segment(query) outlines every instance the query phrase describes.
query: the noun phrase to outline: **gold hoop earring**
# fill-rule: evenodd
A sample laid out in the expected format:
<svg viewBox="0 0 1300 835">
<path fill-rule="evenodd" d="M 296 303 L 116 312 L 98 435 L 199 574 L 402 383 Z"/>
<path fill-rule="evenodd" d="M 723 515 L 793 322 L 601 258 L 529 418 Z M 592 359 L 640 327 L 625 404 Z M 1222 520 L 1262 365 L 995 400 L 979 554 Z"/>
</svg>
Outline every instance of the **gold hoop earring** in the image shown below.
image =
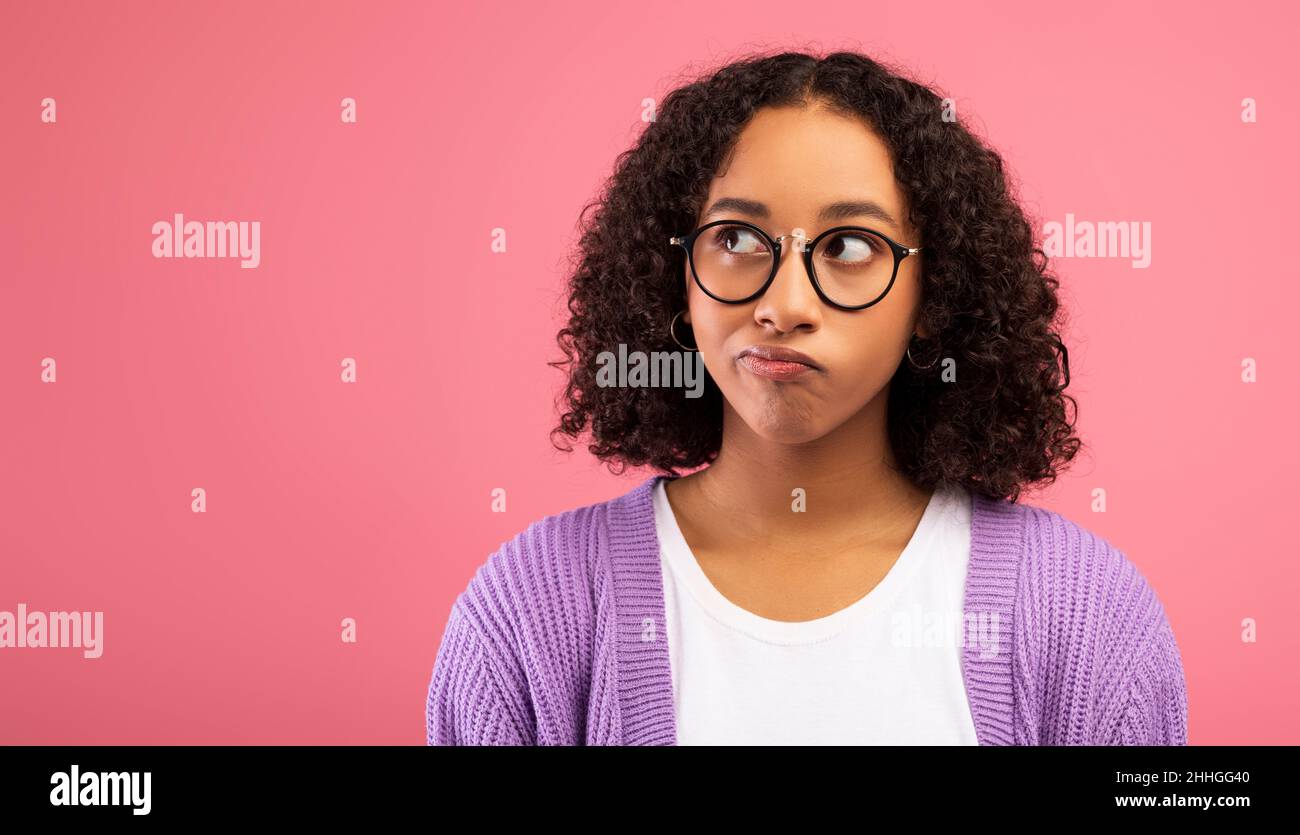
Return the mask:
<svg viewBox="0 0 1300 835">
<path fill-rule="evenodd" d="M 919 370 L 926 370 L 935 366 L 938 362 L 940 356 L 936 356 L 934 360 L 927 365 L 922 366 L 917 364 L 911 354 L 911 344 L 909 343 L 906 353 L 907 358 L 913 367 Z"/>
<path fill-rule="evenodd" d="M 674 342 L 680 346 L 683 350 L 690 351 L 698 351 L 698 347 L 693 348 L 686 346 L 676 337 L 675 330 L 675 325 L 679 317 L 686 312 L 685 308 L 676 314 L 670 322 L 669 333 Z"/>
</svg>

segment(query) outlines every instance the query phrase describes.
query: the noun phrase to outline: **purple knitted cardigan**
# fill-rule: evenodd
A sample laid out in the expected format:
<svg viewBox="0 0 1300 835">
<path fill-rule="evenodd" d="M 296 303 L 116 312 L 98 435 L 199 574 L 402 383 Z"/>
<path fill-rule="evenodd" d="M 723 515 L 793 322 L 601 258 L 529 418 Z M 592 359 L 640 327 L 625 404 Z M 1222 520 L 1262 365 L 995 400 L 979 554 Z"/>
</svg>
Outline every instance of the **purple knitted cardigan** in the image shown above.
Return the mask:
<svg viewBox="0 0 1300 835">
<path fill-rule="evenodd" d="M 675 745 L 677 741 L 659 550 L 652 501 L 656 475 L 618 498 L 544 517 L 504 544 L 482 564 L 453 604 L 433 666 L 426 702 L 427 743 L 431 745 Z M 1160 601 L 1136 566 L 1105 540 L 1050 510 L 975 494 L 972 506 L 971 550 L 964 596 L 964 615 L 999 624 L 992 641 L 962 643 L 962 676 L 979 744 L 1187 745 L 1187 696 L 1180 652 Z"/>
</svg>

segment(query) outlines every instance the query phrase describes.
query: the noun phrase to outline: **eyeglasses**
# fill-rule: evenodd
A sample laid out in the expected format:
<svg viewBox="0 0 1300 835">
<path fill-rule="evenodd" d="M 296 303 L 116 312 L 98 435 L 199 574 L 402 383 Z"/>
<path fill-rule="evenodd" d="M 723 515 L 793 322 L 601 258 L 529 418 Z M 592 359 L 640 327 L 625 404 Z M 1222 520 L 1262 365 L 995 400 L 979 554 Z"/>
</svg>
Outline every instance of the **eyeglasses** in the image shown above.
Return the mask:
<svg viewBox="0 0 1300 835">
<path fill-rule="evenodd" d="M 771 284 L 779 268 L 784 238 L 795 238 L 795 250 L 800 251 L 810 280 L 819 297 L 829 305 L 846 310 L 861 310 L 880 302 L 893 286 L 902 259 L 921 251 L 921 247 L 908 248 L 876 230 L 857 226 L 833 226 L 808 241 L 802 229 L 774 238 L 754 224 L 736 220 L 717 220 L 704 225 L 685 236 L 670 237 L 669 243 L 685 248 L 696 284 L 710 297 L 726 304 L 741 304 L 760 297 Z"/>
</svg>

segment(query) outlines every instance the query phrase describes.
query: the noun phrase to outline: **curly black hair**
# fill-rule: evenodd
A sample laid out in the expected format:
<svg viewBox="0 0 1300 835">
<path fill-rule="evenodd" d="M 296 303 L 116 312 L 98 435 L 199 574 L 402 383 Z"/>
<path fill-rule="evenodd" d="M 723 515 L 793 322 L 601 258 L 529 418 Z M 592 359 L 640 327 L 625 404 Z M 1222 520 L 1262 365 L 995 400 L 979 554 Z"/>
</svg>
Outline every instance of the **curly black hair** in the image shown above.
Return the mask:
<svg viewBox="0 0 1300 835">
<path fill-rule="evenodd" d="M 1001 157 L 959 120 L 944 117 L 944 100 L 933 90 L 903 76 L 902 71 L 855 52 L 837 51 L 824 55 L 787 51 L 747 57 L 668 93 L 634 147 L 620 154 L 602 196 L 583 207 L 579 220 L 580 238 L 567 288 L 569 321 L 556 337 L 566 359 L 549 363 L 568 372 L 559 403 L 562 417 L 550 436 L 557 449 L 572 451 L 570 441 L 590 430 L 589 450 L 617 473 L 627 467 L 650 465 L 672 476 L 714 460 L 722 435 L 722 392 L 710 377 L 698 399 L 661 387 L 601 387 L 594 357 L 620 343 L 645 352 L 678 350 L 668 331 L 673 314 L 686 306 L 682 249 L 667 245 L 668 237 L 692 229 L 713 178 L 733 149 L 739 133 L 760 108 L 822 102 L 837 112 L 865 120 L 890 148 L 896 181 L 909 202 L 909 219 L 925 240 L 920 318 L 937 344 L 934 353 L 956 360 L 956 380 L 940 381 L 945 362 L 923 372 L 904 361 L 889 384 L 888 432 L 898 469 L 922 489 L 953 483 L 990 497 L 1017 500 L 1025 486 L 1055 481 L 1058 467 L 1074 458 L 1081 446 L 1066 407 L 1077 417 L 1077 402 L 1063 391 L 1069 383 L 1068 353 L 1058 333 L 1058 279 L 1048 271 L 1047 258 L 1012 190 Z"/>
</svg>

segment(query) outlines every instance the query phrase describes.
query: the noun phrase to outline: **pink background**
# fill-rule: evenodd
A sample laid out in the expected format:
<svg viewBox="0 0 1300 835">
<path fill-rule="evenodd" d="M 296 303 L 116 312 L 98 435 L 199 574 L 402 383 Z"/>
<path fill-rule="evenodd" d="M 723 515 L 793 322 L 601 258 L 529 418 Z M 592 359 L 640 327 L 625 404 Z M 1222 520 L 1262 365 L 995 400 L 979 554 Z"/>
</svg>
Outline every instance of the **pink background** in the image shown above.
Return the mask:
<svg viewBox="0 0 1300 835">
<path fill-rule="evenodd" d="M 1295 514 L 1296 272 L 1297 15 L 1284 4 L 1236 3 L 1223 17 L 1195 4 L 893 3 L 746 3 L 8 3 L 0 14 L 3 199 L 0 215 L 0 610 L 104 610 L 104 656 L 90 661 L 76 649 L 0 649 L 0 743 L 424 743 L 424 692 L 451 601 L 495 547 L 540 516 L 624 493 L 646 474 L 612 477 L 583 452 L 567 457 L 550 450 L 562 281 L 579 211 L 641 129 L 642 98 L 660 98 L 676 81 L 756 47 L 856 48 L 903 64 L 950 95 L 1005 155 L 1035 220 L 1150 220 L 1152 266 L 1105 259 L 1058 260 L 1085 455 L 1054 488 L 1025 498 L 1074 519 L 1116 543 L 1154 584 L 1170 616 L 1188 672 L 1191 743 L 1298 743 Z M 151 225 L 178 212 L 193 220 L 261 220 L 262 266 L 243 270 L 234 259 L 153 259 Z M 358 99 L 358 124 L 340 122 L 340 99 Z M 358 383 L 340 383 L 340 360 L 358 359 Z M 58 383 L 40 382 L 42 357 L 58 360 Z M 57 99 L 57 125 L 39 121 L 43 97 Z M 1258 124 L 1240 121 L 1242 98 L 1258 100 Z M 508 513 L 491 513 L 492 488 L 508 490 Z M 358 643 L 340 641 L 342 618 L 357 618 Z M 1242 358 L 1257 359 L 1258 383 L 1240 381 Z M 1090 511 L 1092 488 L 1107 489 L 1108 513 Z M 208 512 L 190 512 L 194 486 L 208 490 Z M 508 253 L 491 252 L 492 228 L 506 228 Z M 1242 619 L 1258 621 L 1258 643 L 1241 642 Z"/>
</svg>

